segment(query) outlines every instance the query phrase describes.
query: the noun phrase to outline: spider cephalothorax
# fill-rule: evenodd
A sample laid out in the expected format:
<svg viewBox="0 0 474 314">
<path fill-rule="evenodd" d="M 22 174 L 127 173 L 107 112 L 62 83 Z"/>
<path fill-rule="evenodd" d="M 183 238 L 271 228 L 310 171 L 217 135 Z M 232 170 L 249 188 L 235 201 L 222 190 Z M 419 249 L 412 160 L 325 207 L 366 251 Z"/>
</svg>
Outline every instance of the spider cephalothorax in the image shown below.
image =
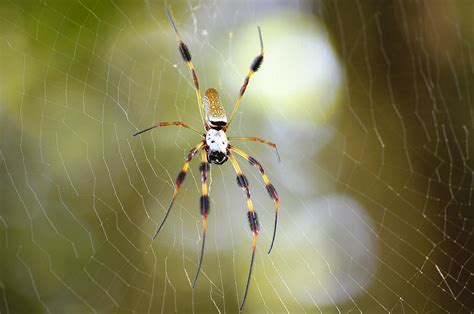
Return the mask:
<svg viewBox="0 0 474 314">
<path fill-rule="evenodd" d="M 259 68 L 263 61 L 264 53 L 263 44 L 260 27 L 258 29 L 260 44 L 260 53 L 254 60 L 240 90 L 239 96 L 228 122 L 224 108 L 220 101 L 218 92 L 212 88 L 207 89 L 204 97 L 201 97 L 198 78 L 193 65 L 190 51 L 181 39 L 170 13 L 166 11 L 179 43 L 179 50 L 183 59 L 187 64 L 191 72 L 196 93 L 199 110 L 204 126 L 205 134 L 180 121 L 168 122 L 163 122 L 133 134 L 138 135 L 154 128 L 173 125 L 190 129 L 202 136 L 201 141 L 189 151 L 184 165 L 177 177 L 174 191 L 171 202 L 161 223 L 154 234 L 153 239 L 158 235 L 168 216 L 180 187 L 184 180 L 191 161 L 201 148 L 202 161 L 200 167 L 202 187 L 202 194 L 200 198 L 200 210 L 203 220 L 203 235 L 201 251 L 197 272 L 193 284 L 194 288 L 199 275 L 202 263 L 206 237 L 207 221 L 210 205 L 208 193 L 207 180 L 210 164 L 221 165 L 230 160 L 237 176 L 237 183 L 244 190 L 248 209 L 247 215 L 250 228 L 253 234 L 252 251 L 251 260 L 244 294 L 240 309 L 244 307 L 251 277 L 259 228 L 258 216 L 253 207 L 248 181 L 235 158 L 233 152 L 246 159 L 249 163 L 257 168 L 266 186 L 267 191 L 275 204 L 275 220 L 272 240 L 268 254 L 272 249 L 275 238 L 277 224 L 279 199 L 276 190 L 267 177 L 262 166 L 257 160 L 238 148 L 229 144 L 229 140 L 243 140 L 260 142 L 276 148 L 276 144 L 268 142 L 256 137 L 227 137 L 226 133 L 239 106 L 248 84 L 250 78 Z"/>
<path fill-rule="evenodd" d="M 207 149 L 207 158 L 210 163 L 217 164 L 221 164 L 225 163 L 228 159 L 227 155 L 228 153 L 228 142 L 226 134 L 223 130 L 217 130 L 212 128 L 207 131 L 206 136 L 206 145 L 205 149 Z"/>
</svg>

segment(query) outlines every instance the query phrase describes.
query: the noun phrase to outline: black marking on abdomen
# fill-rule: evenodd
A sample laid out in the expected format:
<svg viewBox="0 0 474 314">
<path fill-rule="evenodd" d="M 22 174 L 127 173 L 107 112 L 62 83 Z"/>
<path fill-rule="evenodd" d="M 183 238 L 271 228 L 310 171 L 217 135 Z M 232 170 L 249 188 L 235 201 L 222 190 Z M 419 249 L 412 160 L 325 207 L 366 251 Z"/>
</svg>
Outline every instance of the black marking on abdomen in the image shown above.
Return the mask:
<svg viewBox="0 0 474 314">
<path fill-rule="evenodd" d="M 208 120 L 210 125 L 211 125 L 211 128 L 218 131 L 222 129 L 223 127 L 227 125 L 227 122 L 221 120 L 217 121 L 214 121 Z"/>
<path fill-rule="evenodd" d="M 191 61 L 192 59 L 190 52 L 187 46 L 182 42 L 179 45 L 179 50 L 181 54 L 184 61 L 187 62 Z"/>
<path fill-rule="evenodd" d="M 249 224 L 251 231 L 256 232 L 260 231 L 259 230 L 259 223 L 257 215 L 258 214 L 254 211 L 250 212 L 249 210 L 248 214 L 248 218 Z"/>
<path fill-rule="evenodd" d="M 209 121 L 214 125 L 220 126 L 224 126 L 228 123 L 227 122 L 223 121 L 218 120 L 220 121 Z"/>
<path fill-rule="evenodd" d="M 210 207 L 209 196 L 207 195 L 202 195 L 200 198 L 200 205 L 201 215 L 207 215 L 209 211 Z"/>
</svg>

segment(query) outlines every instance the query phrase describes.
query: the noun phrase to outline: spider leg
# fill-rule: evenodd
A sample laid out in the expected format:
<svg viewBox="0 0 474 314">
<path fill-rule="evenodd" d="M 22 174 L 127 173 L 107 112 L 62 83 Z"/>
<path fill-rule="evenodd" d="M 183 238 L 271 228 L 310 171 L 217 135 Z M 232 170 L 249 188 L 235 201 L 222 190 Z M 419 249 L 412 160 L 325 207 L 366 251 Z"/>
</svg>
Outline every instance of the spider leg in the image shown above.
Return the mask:
<svg viewBox="0 0 474 314">
<path fill-rule="evenodd" d="M 246 77 L 240 90 L 239 96 L 237 101 L 235 104 L 228 123 L 227 124 L 224 129 L 227 130 L 230 125 L 239 106 L 243 96 L 245 92 L 251 76 L 256 72 L 257 72 L 263 61 L 264 56 L 264 52 L 263 41 L 260 26 L 258 26 L 258 30 L 260 45 L 260 54 L 256 56 L 252 63 L 250 67 L 250 70 Z"/>
<path fill-rule="evenodd" d="M 253 237 L 251 259 L 246 286 L 242 302 L 240 308 L 241 311 L 245 303 L 249 287 L 252 272 L 254 261 L 257 239 L 259 231 L 259 227 L 258 218 L 253 206 L 250 196 L 251 196 L 250 191 L 248 185 L 248 180 L 242 172 L 234 156 L 230 152 L 228 155 L 231 162 L 237 174 L 237 182 L 240 187 L 245 191 L 247 199 L 248 213 L 248 217 L 250 228 L 253 233 Z"/>
<path fill-rule="evenodd" d="M 154 240 L 157 236 L 164 224 L 169 214 L 173 204 L 175 200 L 181 185 L 183 182 L 186 176 L 187 171 L 189 167 L 190 162 L 204 143 L 204 141 L 201 141 L 192 149 L 189 152 L 184 165 L 179 174 L 176 180 L 174 192 L 172 198 L 172 199 L 166 212 L 165 216 L 156 231 L 152 238 Z"/>
<path fill-rule="evenodd" d="M 269 142 L 257 137 L 228 137 L 229 140 L 237 140 L 252 141 L 259 142 L 270 146 L 274 148 L 278 159 L 280 163 L 281 161 L 281 159 L 278 151 L 277 144 L 273 143 L 274 142 Z"/>
<path fill-rule="evenodd" d="M 254 158 L 243 151 L 233 146 L 230 146 L 230 150 L 238 154 L 247 160 L 250 164 L 255 166 L 259 171 L 266 185 L 266 188 L 270 196 L 274 200 L 275 206 L 275 219 L 272 240 L 268 253 L 269 254 L 272 250 L 275 239 L 276 234 L 278 217 L 279 207 L 279 198 L 276 190 L 270 181 L 265 173 L 262 165 Z"/>
<path fill-rule="evenodd" d="M 143 133 L 151 130 L 158 127 L 173 126 L 178 126 L 182 127 L 187 128 L 201 135 L 203 135 L 203 133 L 199 131 L 185 123 L 180 121 L 175 121 L 171 122 L 162 122 L 156 125 L 154 125 L 150 127 L 140 131 L 133 134 L 134 137 Z"/>
<path fill-rule="evenodd" d="M 182 40 L 173 19 L 169 9 L 166 9 L 165 11 L 168 18 L 174 29 L 178 42 L 180 52 L 183 59 L 187 64 L 191 72 L 198 102 L 198 109 L 200 113 L 202 122 L 206 126 L 204 118 L 204 111 L 201 94 L 197 75 L 192 62 L 192 57 L 190 52 L 186 44 Z"/>
<path fill-rule="evenodd" d="M 209 196 L 208 198 L 207 178 L 207 174 L 210 169 L 210 165 L 207 160 L 207 156 L 206 151 L 202 148 L 202 161 L 200 167 L 202 186 L 202 194 L 200 198 L 200 207 L 201 213 L 203 220 L 203 233 L 202 244 L 199 262 L 198 267 L 193 284 L 193 288 L 194 288 L 200 273 L 201 268 L 202 264 L 205 244 L 207 224 L 207 218 L 210 207 Z"/>
</svg>

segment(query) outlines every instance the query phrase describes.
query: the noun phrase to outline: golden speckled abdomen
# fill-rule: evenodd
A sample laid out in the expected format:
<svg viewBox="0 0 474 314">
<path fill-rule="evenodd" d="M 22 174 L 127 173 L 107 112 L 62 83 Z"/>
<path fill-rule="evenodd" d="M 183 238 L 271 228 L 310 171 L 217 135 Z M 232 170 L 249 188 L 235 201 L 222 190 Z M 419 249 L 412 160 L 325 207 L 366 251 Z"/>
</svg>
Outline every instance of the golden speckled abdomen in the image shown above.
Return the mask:
<svg viewBox="0 0 474 314">
<path fill-rule="evenodd" d="M 221 128 L 227 124 L 227 119 L 225 111 L 220 101 L 219 93 L 213 88 L 207 89 L 203 98 L 203 103 L 207 121 L 209 125 L 214 128 Z"/>
</svg>

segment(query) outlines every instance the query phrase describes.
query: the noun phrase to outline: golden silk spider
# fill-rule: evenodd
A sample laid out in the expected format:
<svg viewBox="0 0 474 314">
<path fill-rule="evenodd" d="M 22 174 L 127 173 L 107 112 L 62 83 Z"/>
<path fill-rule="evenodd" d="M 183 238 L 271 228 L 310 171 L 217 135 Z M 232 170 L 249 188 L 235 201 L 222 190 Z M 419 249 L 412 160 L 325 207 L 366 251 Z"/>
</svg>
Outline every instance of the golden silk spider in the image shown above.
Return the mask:
<svg viewBox="0 0 474 314">
<path fill-rule="evenodd" d="M 233 119 L 248 85 L 250 77 L 257 72 L 263 61 L 264 51 L 261 30 L 258 26 L 258 32 L 260 44 L 260 54 L 256 56 L 251 64 L 249 72 L 245 78 L 238 97 L 229 120 L 228 120 L 223 106 L 220 101 L 219 94 L 214 88 L 207 89 L 203 98 L 201 94 L 197 75 L 194 68 L 190 51 L 181 38 L 170 12 L 166 10 L 167 16 L 175 32 L 178 42 L 178 46 L 181 56 L 190 69 L 195 89 L 200 114 L 206 133 L 203 133 L 181 121 L 167 122 L 162 122 L 134 134 L 136 136 L 158 127 L 173 126 L 179 126 L 192 130 L 200 135 L 202 139 L 188 154 L 183 167 L 177 177 L 171 202 L 161 223 L 153 236 L 154 240 L 162 228 L 170 212 L 181 185 L 184 180 L 191 161 L 200 149 L 201 150 L 202 160 L 199 170 L 201 174 L 202 192 L 200 199 L 200 209 L 203 220 L 203 233 L 202 244 L 198 267 L 193 283 L 193 289 L 199 276 L 203 258 L 206 235 L 207 221 L 210 205 L 207 184 L 207 174 L 210 169 L 210 164 L 220 165 L 230 160 L 236 173 L 238 185 L 244 190 L 247 201 L 248 212 L 247 214 L 250 228 L 253 233 L 253 238 L 251 258 L 244 296 L 240 307 L 242 311 L 247 296 L 254 260 L 257 239 L 259 232 L 259 224 L 257 214 L 253 207 L 248 181 L 241 169 L 233 153 L 241 156 L 246 159 L 249 163 L 257 168 L 266 186 L 267 191 L 275 204 L 275 216 L 272 240 L 268 253 L 272 250 L 275 238 L 278 218 L 279 200 L 278 195 L 274 187 L 270 182 L 260 162 L 240 149 L 230 144 L 228 140 L 242 140 L 259 142 L 274 147 L 280 160 L 276 144 L 261 139 L 257 137 L 227 137 L 226 132 Z"/>
</svg>

